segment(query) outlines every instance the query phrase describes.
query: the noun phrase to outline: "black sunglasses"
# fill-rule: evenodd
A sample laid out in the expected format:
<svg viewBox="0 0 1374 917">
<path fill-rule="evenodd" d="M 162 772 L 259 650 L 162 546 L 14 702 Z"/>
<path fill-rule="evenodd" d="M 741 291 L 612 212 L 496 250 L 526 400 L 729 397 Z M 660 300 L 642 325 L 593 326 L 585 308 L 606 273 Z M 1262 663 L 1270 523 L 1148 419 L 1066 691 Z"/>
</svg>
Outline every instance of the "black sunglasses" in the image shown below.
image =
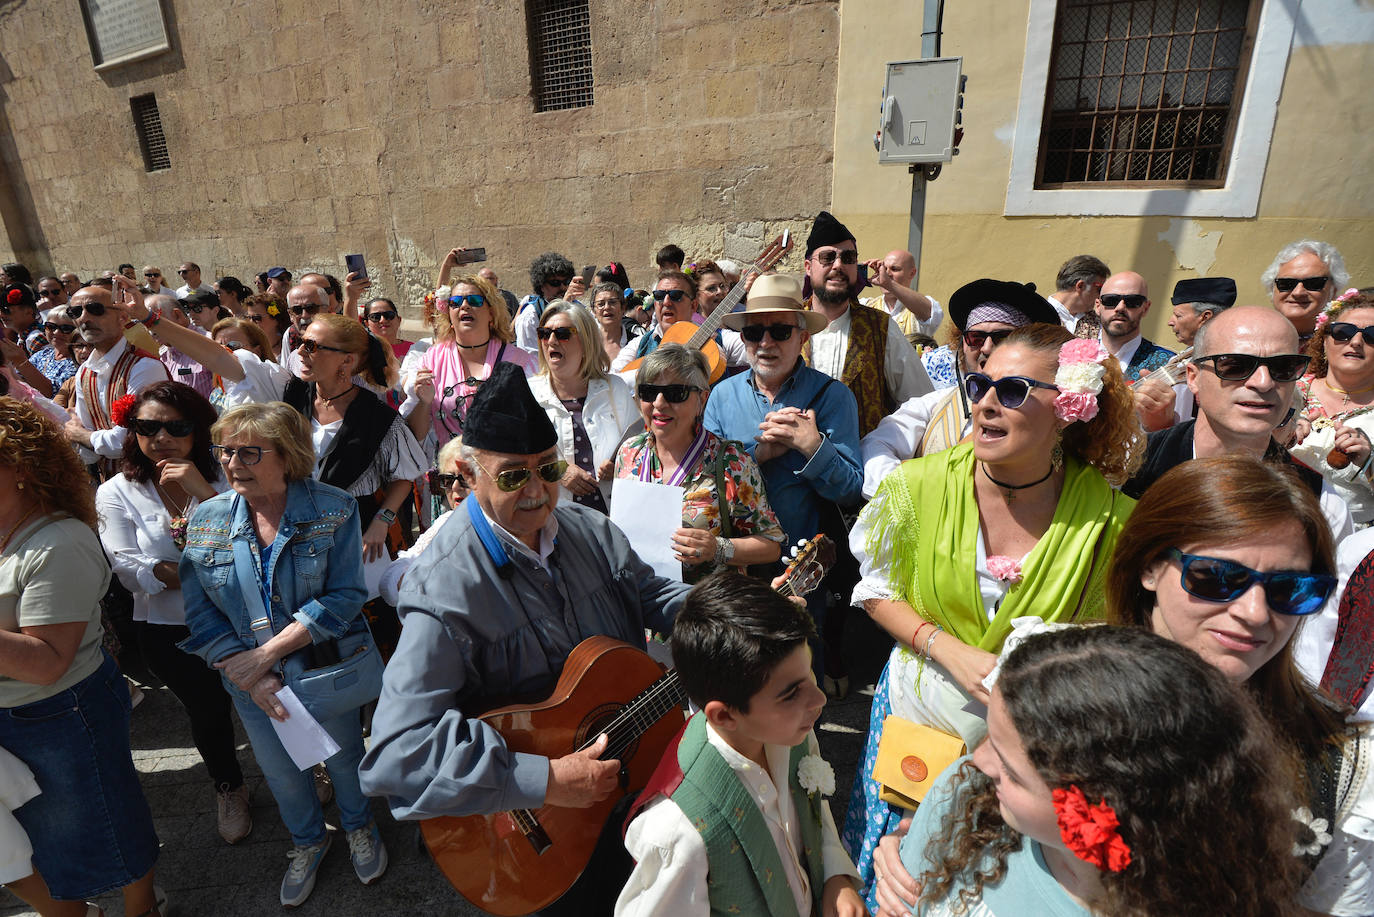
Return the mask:
<svg viewBox="0 0 1374 917">
<path fill-rule="evenodd" d="M 676 404 L 684 402 L 693 393 L 701 390 L 697 387 L 679 383 L 663 385 L 649 384 L 645 383 L 637 385 L 637 393 L 640 401 L 650 403 L 656 401 L 659 395 L 663 396 L 668 403 Z"/>
<path fill-rule="evenodd" d="M 1325 288 L 1330 279 L 1329 275 L 1324 275 L 1304 278 L 1288 277 L 1275 277 L 1274 286 L 1278 291 L 1286 293 L 1292 292 L 1299 283 L 1309 292 L 1316 292 Z"/>
<path fill-rule="evenodd" d="M 388 321 L 394 320 L 398 317 L 398 313 L 393 310 L 386 310 L 382 311 L 378 311 L 367 314 L 366 319 L 373 322 Z"/>
<path fill-rule="evenodd" d="M 291 306 L 287 309 L 291 315 L 299 317 L 305 314 L 313 315 L 318 313 L 323 307 L 317 304 L 311 304 L 302 306 Z"/>
<path fill-rule="evenodd" d="M 426 475 L 426 479 L 430 493 L 436 496 L 443 496 L 457 483 L 462 480 L 461 475 L 450 473 L 443 473 L 436 470 L 429 470 Z M 465 485 L 462 490 L 467 490 Z"/>
<path fill-rule="evenodd" d="M 157 278 L 162 276 L 160 272 L 145 272 L 143 276 L 147 279 Z"/>
<path fill-rule="evenodd" d="M 961 333 L 965 345 L 972 349 L 981 349 L 987 340 L 991 339 L 994 344 L 999 344 L 1016 329 L 1005 329 L 989 331 L 972 330 Z"/>
<path fill-rule="evenodd" d="M 1177 548 L 1169 548 L 1165 555 L 1181 563 L 1180 585 L 1189 594 L 1206 601 L 1221 603 L 1234 601 L 1257 583 L 1262 584 L 1269 607 L 1277 613 L 1294 616 L 1310 615 L 1321 608 L 1336 585 L 1336 578 L 1332 575 L 1291 571 L 1263 573 L 1233 561 L 1185 553 Z"/>
<path fill-rule="evenodd" d="M 1227 381 L 1247 381 L 1261 365 L 1267 368 L 1273 381 L 1282 383 L 1293 382 L 1302 377 L 1310 361 L 1310 356 L 1298 354 L 1286 354 L 1264 357 L 1247 354 L 1217 354 L 1193 358 L 1193 363 L 1200 364 L 1210 361 L 1217 378 Z"/>
<path fill-rule="evenodd" d="M 267 318 L 264 315 L 252 313 L 247 313 L 240 317 L 243 317 L 256 324 L 260 324 Z"/>
<path fill-rule="evenodd" d="M 60 332 L 66 334 L 71 334 L 76 330 L 76 326 L 71 324 L 59 324 L 52 322 L 45 322 L 43 325 L 44 330 L 49 333 Z"/>
<path fill-rule="evenodd" d="M 559 341 L 568 341 L 573 335 L 574 329 L 567 327 L 549 328 L 551 327 L 539 327 L 536 333 L 539 340 L 546 341 L 553 338 Z"/>
<path fill-rule="evenodd" d="M 1008 376 L 994 381 L 985 373 L 973 372 L 967 374 L 964 378 L 965 391 L 972 403 L 980 403 L 990 390 L 995 390 L 998 402 L 1006 409 L 1018 409 L 1026 402 L 1032 388 L 1041 388 L 1058 392 L 1058 386 L 1023 376 Z"/>
<path fill-rule="evenodd" d="M 165 428 L 170 436 L 178 438 L 189 436 L 194 432 L 194 425 L 192 421 L 185 419 L 169 421 L 163 421 L 148 419 L 134 419 L 131 426 L 138 435 L 148 438 L 154 437 Z"/>
<path fill-rule="evenodd" d="M 1329 324 L 1328 335 L 1332 340 L 1342 344 L 1350 342 L 1358 334 L 1362 335 L 1364 341 L 1367 345 L 1374 346 L 1374 325 L 1366 326 L 1362 328 L 1347 322 L 1336 322 Z"/>
<path fill-rule="evenodd" d="M 473 459 L 473 464 L 493 479 L 498 489 L 508 493 L 517 491 L 526 486 L 533 474 L 537 474 L 541 480 L 547 483 L 558 483 L 566 472 L 569 463 L 561 459 L 541 464 L 532 470 L 527 467 L 504 470 L 496 473 L 491 472 L 479 462 Z"/>
<path fill-rule="evenodd" d="M 312 339 L 302 338 L 297 349 L 313 355 L 320 350 L 343 354 L 347 354 L 351 352 L 340 348 L 325 345 Z"/>
<path fill-rule="evenodd" d="M 40 297 L 50 298 L 58 296 L 64 292 L 61 288 L 53 289 L 41 289 L 37 290 Z"/>
<path fill-rule="evenodd" d="M 682 301 L 689 294 L 685 291 L 674 289 L 672 290 L 656 290 L 652 291 L 652 296 L 655 301 L 660 303 L 667 299 L 675 303 Z"/>
<path fill-rule="evenodd" d="M 858 260 L 858 254 L 856 250 L 837 251 L 828 249 L 813 253 L 813 257 L 823 266 L 830 267 L 837 259 L 844 265 L 855 265 Z"/>
<path fill-rule="evenodd" d="M 1147 296 L 1140 294 L 1103 294 L 1099 296 L 1099 300 L 1106 309 L 1114 309 L 1123 302 L 1128 309 L 1137 309 L 1143 306 L 1147 300 Z"/>
<path fill-rule="evenodd" d="M 747 342 L 758 343 L 763 340 L 765 332 L 776 342 L 787 341 L 797 329 L 797 325 L 782 323 L 775 323 L 768 325 L 747 325 L 740 329 L 740 336 Z"/>
<path fill-rule="evenodd" d="M 544 285 L 559 288 L 565 288 L 569 285 L 569 280 L 559 277 L 552 277 L 545 280 Z"/>
<path fill-rule="evenodd" d="M 84 305 L 79 305 L 69 306 L 66 311 L 67 317 L 73 320 L 77 320 L 81 315 L 83 310 L 90 315 L 97 317 L 104 315 L 108 308 L 101 301 L 95 300 L 93 301 L 87 301 Z"/>
</svg>

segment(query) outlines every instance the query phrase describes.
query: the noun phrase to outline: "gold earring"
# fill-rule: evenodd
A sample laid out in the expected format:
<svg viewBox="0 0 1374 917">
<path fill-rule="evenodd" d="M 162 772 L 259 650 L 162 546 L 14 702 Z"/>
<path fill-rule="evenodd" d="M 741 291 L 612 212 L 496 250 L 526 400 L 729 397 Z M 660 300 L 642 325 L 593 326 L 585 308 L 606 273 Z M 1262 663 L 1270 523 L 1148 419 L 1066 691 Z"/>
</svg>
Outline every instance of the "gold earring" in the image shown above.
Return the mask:
<svg viewBox="0 0 1374 917">
<path fill-rule="evenodd" d="M 25 485 L 23 480 L 19 480 L 16 485 L 18 490 L 24 490 Z"/>
</svg>

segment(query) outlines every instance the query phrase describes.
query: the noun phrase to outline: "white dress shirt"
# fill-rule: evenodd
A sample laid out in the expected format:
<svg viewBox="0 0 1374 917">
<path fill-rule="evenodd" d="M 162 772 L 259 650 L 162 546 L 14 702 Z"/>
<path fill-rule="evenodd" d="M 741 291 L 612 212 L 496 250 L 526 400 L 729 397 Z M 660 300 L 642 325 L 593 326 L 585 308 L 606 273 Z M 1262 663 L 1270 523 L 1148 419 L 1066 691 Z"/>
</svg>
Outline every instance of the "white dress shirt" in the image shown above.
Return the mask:
<svg viewBox="0 0 1374 917">
<path fill-rule="evenodd" d="M 697 829 L 669 797 L 658 797 L 631 822 L 625 836 L 625 846 L 637 863 L 614 908 L 616 917 L 686 917 L 709 914 L 708 867 L 707 849 Z M 706 736 L 750 794 L 768 825 L 799 914 L 812 914 L 812 891 L 801 860 L 802 840 L 798 819 L 810 813 L 798 813 L 788 786 L 791 748 L 766 744 L 767 772 L 732 747 L 707 723 Z M 821 815 L 823 882 L 838 874 L 858 879 L 857 872 L 840 842 L 828 803 L 822 802 Z M 814 731 L 807 738 L 810 754 L 819 753 Z"/>
<path fill-rule="evenodd" d="M 888 316 L 884 366 L 884 377 L 890 395 L 895 403 L 900 404 L 912 398 L 929 393 L 934 388 L 916 352 L 892 318 Z M 831 321 L 827 327 L 811 336 L 812 367 L 836 379 L 841 377 L 848 347 L 852 305 L 842 316 Z"/>
<path fill-rule="evenodd" d="M 216 293 L 214 287 L 207 283 L 203 282 L 193 291 L 189 284 L 185 284 L 174 291 L 174 295 L 177 300 L 184 300 L 193 292 Z"/>
<path fill-rule="evenodd" d="M 960 397 L 958 389 L 944 388 L 904 401 L 894 413 L 882 419 L 877 426 L 861 440 L 861 458 L 864 476 L 862 491 L 865 498 L 871 500 L 883 478 L 905 461 L 914 457 L 926 432 L 930 419 L 945 400 Z M 960 435 L 967 435 L 971 427 L 971 421 L 966 421 Z"/>
<path fill-rule="evenodd" d="M 96 430 L 86 398 L 85 388 L 81 383 L 81 373 L 77 372 L 75 414 L 84 426 L 91 431 L 91 448 L 97 455 L 108 458 L 120 457 L 127 430 L 123 425 L 104 430 Z M 83 365 L 96 373 L 96 388 L 102 404 L 107 404 L 110 382 L 114 367 L 129 345 L 122 337 L 105 355 L 93 351 Z M 166 369 L 156 357 L 137 361 L 128 374 L 126 394 L 135 394 L 144 388 L 169 378 Z"/>
</svg>

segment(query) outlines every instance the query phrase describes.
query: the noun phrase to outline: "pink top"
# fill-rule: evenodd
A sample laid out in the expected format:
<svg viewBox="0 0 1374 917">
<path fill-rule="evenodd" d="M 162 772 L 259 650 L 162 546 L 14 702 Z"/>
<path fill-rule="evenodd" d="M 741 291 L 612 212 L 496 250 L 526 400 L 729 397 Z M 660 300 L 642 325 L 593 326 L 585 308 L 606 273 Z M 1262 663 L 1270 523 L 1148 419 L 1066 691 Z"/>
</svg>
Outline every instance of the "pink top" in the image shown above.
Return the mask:
<svg viewBox="0 0 1374 917">
<path fill-rule="evenodd" d="M 481 382 L 490 376 L 493 367 L 499 362 L 513 363 L 521 367 L 528 378 L 537 371 L 536 358 L 513 343 L 506 343 L 493 336 L 488 344 L 479 376 L 465 377 L 458 347 L 454 339 L 435 344 L 421 357 L 420 366 L 433 371 L 435 394 L 431 407 L 434 431 L 440 446 L 461 433 L 462 425 L 472 398 Z"/>
</svg>

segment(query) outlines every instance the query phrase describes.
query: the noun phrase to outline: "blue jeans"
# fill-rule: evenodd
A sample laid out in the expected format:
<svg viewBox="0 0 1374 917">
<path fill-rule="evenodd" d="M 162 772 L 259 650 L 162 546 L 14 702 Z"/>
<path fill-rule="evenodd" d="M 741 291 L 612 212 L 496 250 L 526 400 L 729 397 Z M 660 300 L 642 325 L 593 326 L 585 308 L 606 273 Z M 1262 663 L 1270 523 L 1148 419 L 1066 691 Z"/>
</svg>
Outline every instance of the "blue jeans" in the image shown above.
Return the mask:
<svg viewBox="0 0 1374 917">
<path fill-rule="evenodd" d="M 326 834 L 323 809 L 316 794 L 312 770 L 300 771 L 280 742 L 269 716 L 246 694 L 225 679 L 225 683 L 249 738 L 256 759 L 278 806 L 281 817 L 297 846 L 310 846 L 321 842 Z M 368 826 L 372 820 L 369 802 L 360 787 L 358 769 L 364 750 L 360 713 L 356 709 L 319 723 L 340 747 L 340 751 L 324 762 L 333 784 L 343 830 L 349 831 Z"/>
<path fill-rule="evenodd" d="M 111 656 L 105 654 L 101 667 L 86 679 L 45 699 L 15 708 L 0 708 L 0 744 L 32 769 L 42 793 L 13 812 L 34 846 L 34 862 L 55 899 L 78 901 L 129 885 L 152 869 L 158 854 L 158 842 L 150 811 L 131 757 L 129 738 L 130 691 Z"/>
</svg>

